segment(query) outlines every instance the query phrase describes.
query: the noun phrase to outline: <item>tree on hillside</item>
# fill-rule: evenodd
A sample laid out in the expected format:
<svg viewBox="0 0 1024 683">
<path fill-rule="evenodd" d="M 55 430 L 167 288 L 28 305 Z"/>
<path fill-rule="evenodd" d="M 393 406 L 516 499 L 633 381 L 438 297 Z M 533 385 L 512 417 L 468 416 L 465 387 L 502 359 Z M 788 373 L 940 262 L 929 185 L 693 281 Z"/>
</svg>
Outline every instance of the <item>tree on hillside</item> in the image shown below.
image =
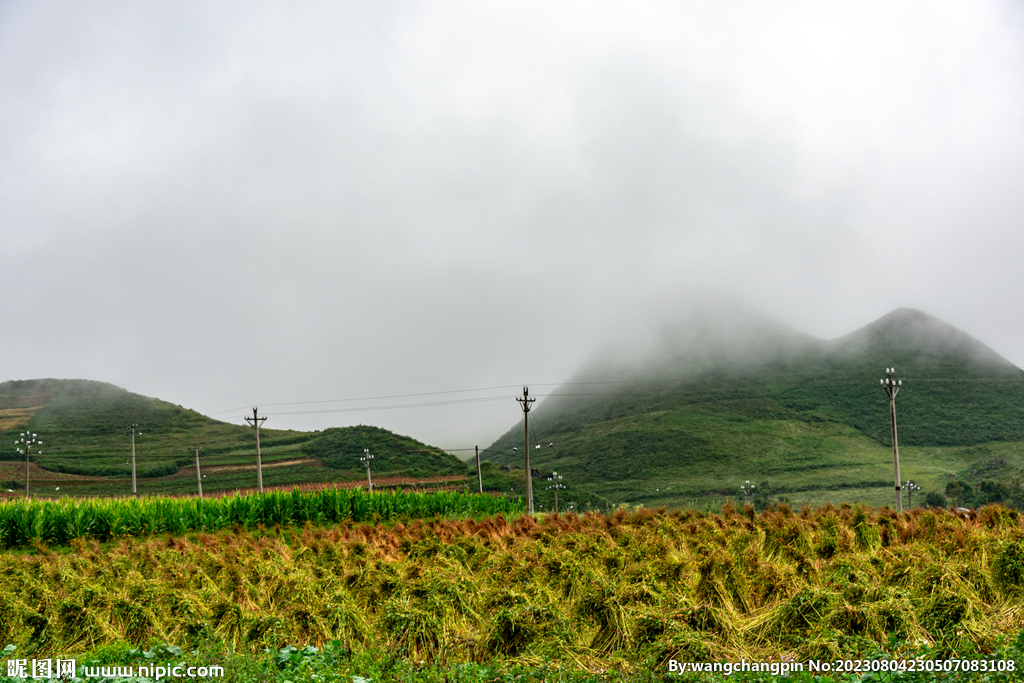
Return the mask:
<svg viewBox="0 0 1024 683">
<path fill-rule="evenodd" d="M 946 497 L 952 500 L 956 506 L 963 507 L 972 507 L 976 506 L 976 497 L 972 487 L 964 482 L 958 481 L 952 481 L 947 484 L 945 492 Z"/>
</svg>

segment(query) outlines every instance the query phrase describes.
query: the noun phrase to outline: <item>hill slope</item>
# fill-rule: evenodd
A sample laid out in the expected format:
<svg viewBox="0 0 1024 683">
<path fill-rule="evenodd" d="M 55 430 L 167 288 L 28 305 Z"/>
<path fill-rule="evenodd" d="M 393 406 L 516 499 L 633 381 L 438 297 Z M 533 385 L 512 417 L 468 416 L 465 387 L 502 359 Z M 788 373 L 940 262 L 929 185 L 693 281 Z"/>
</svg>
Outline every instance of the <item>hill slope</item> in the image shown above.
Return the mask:
<svg viewBox="0 0 1024 683">
<path fill-rule="evenodd" d="M 901 452 L 905 452 L 904 478 L 925 478 L 931 490 L 942 490 L 951 474 L 970 477 L 975 464 L 1010 458 L 1004 479 L 1020 471 L 1020 442 L 1024 441 L 1024 373 L 977 340 L 920 311 L 900 309 L 849 335 L 832 341 L 814 339 L 757 314 L 731 310 L 724 322 L 699 315 L 669 331 L 642 356 L 621 360 L 610 354 L 588 364 L 535 408 L 531 420 L 532 444 L 555 442 L 554 448 L 533 449 L 531 466 L 556 470 L 579 486 L 618 502 L 674 503 L 709 494 L 733 494 L 747 478 L 801 500 L 820 500 L 822 491 L 832 491 L 831 500 L 847 498 L 884 501 L 893 487 L 887 400 L 878 382 L 886 366 L 895 366 L 905 385 L 897 400 Z M 522 429 L 521 422 L 483 452 L 487 460 L 521 465 Z"/>
<path fill-rule="evenodd" d="M 0 461 L 25 461 L 14 449 L 14 439 L 25 429 L 37 433 L 43 441 L 43 454 L 31 460 L 43 470 L 30 478 L 57 472 L 89 478 L 106 477 L 110 482 L 71 479 L 59 484 L 64 493 L 129 492 L 131 442 L 126 433 L 130 424 L 139 424 L 136 439 L 136 466 L 138 478 L 155 480 L 141 483 L 139 491 L 191 492 L 196 486 L 194 446 L 199 446 L 205 491 L 255 486 L 255 439 L 251 427 L 220 422 L 171 403 L 135 394 L 110 384 L 86 380 L 42 379 L 0 382 Z M 360 478 L 365 471 L 357 458 L 344 458 L 346 445 L 375 450 L 380 445 L 386 455 L 372 464 L 374 473 L 425 477 L 465 472 L 465 466 L 451 454 L 425 453 L 402 453 L 406 457 L 389 456 L 391 448 L 400 445 L 407 450 L 438 450 L 420 442 L 373 427 L 359 426 L 313 433 L 261 428 L 261 447 L 265 485 Z M 19 485 L 24 477 L 23 465 L 12 465 L 0 465 L 9 486 Z"/>
</svg>

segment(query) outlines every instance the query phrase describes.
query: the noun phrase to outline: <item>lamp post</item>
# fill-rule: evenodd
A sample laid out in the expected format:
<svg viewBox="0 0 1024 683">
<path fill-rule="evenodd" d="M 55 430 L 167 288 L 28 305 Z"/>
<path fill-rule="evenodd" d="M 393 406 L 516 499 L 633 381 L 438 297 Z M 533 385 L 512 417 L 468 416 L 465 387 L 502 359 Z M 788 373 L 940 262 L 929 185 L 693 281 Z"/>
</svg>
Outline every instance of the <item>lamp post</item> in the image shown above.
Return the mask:
<svg viewBox="0 0 1024 683">
<path fill-rule="evenodd" d="M 745 498 L 745 502 L 749 503 L 756 485 L 752 483 L 747 479 L 744 484 L 739 487 Z"/>
<path fill-rule="evenodd" d="M 364 449 L 364 454 L 359 458 L 366 468 L 367 478 L 368 492 L 372 492 L 373 485 L 371 480 L 370 463 L 374 457 L 369 451 L 369 449 Z"/>
<path fill-rule="evenodd" d="M 910 480 L 908 480 L 904 485 L 904 489 L 906 490 L 908 498 L 908 509 L 912 509 L 912 496 L 914 492 L 922 490 L 920 486 Z"/>
<path fill-rule="evenodd" d="M 29 498 L 29 459 L 33 448 L 37 448 L 36 453 L 41 455 L 41 450 L 38 450 L 38 446 L 42 445 L 42 441 L 37 439 L 37 434 L 26 432 L 20 434 L 20 438 L 15 440 L 15 446 L 18 453 L 25 455 L 26 460 L 25 475 L 25 497 Z"/>
<path fill-rule="evenodd" d="M 553 482 L 548 488 L 554 491 L 554 512 L 558 514 L 558 500 L 557 496 L 558 490 L 566 488 L 563 484 L 560 483 L 562 476 L 553 471 L 552 476 L 548 478 L 548 481 Z"/>
<path fill-rule="evenodd" d="M 880 380 L 881 385 L 889 397 L 891 422 L 891 431 L 893 454 L 896 508 L 896 512 L 902 512 L 902 499 L 897 434 L 895 407 L 895 398 L 902 384 L 902 380 L 894 380 L 894 368 L 886 368 L 886 377 Z"/>
</svg>

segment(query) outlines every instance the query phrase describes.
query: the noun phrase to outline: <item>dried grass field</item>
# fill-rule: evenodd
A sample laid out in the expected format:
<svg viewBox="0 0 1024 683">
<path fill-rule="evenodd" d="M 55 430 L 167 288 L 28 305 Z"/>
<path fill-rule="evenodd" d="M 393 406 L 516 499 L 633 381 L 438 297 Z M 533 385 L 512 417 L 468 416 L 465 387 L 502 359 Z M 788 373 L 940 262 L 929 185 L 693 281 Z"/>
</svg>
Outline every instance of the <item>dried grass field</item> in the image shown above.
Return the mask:
<svg viewBox="0 0 1024 683">
<path fill-rule="evenodd" d="M 360 660 L 443 672 L 458 667 L 530 667 L 605 680 L 612 674 L 638 680 L 663 675 L 668 661 L 767 661 L 848 658 L 883 652 L 895 656 L 927 651 L 936 656 L 989 653 L 1024 626 L 1024 517 L 995 505 L 968 519 L 950 512 L 919 509 L 904 514 L 845 506 L 793 511 L 783 505 L 758 513 L 726 507 L 719 515 L 690 511 L 640 510 L 602 514 L 416 520 L 370 523 L 311 524 L 118 538 L 108 543 L 78 539 L 68 548 L 36 547 L 0 554 L 0 638 L 24 653 L 91 652 L 164 643 L 230 656 L 297 658 L 299 653 L 335 652 L 331 672 L 357 675 Z"/>
</svg>

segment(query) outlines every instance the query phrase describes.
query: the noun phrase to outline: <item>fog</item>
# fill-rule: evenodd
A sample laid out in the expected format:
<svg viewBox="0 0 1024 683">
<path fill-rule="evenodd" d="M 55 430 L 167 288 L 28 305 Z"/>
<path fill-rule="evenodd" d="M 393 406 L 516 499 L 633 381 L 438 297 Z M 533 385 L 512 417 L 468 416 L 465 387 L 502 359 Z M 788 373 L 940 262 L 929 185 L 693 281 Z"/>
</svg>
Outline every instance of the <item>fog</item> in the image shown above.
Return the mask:
<svg viewBox="0 0 1024 683">
<path fill-rule="evenodd" d="M 612 341 L 645 339 L 696 301 L 732 299 L 819 339 L 842 336 L 901 306 L 921 309 L 983 341 L 1016 365 L 1024 365 L 1021 258 L 1024 248 L 1024 17 L 1017 3 L 699 3 L 243 3 L 0 3 L 0 226 L 6 258 L 0 276 L 5 323 L 0 339 L 0 380 L 48 377 L 96 379 L 235 422 L 255 404 L 270 416 L 265 427 L 308 429 L 373 423 L 448 449 L 488 444 L 519 418 L 513 395 L 525 383 L 542 396 Z"/>
</svg>

